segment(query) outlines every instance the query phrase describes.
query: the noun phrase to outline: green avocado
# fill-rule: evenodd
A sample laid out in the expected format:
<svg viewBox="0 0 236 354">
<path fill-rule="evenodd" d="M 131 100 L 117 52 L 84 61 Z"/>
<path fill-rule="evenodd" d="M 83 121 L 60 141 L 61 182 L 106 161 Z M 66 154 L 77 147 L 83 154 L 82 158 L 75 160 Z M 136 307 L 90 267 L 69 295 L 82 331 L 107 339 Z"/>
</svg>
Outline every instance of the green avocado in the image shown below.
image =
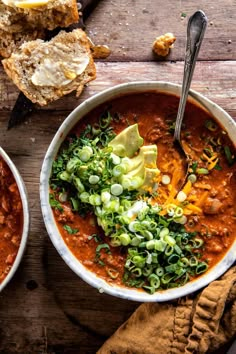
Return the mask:
<svg viewBox="0 0 236 354">
<path fill-rule="evenodd" d="M 109 142 L 108 146 L 111 146 L 113 149 L 113 153 L 121 157 L 126 157 L 124 156 L 130 157 L 134 156 L 134 155 L 142 145 L 143 143 L 143 138 L 140 136 L 138 128 L 138 124 L 133 124 L 125 129 L 120 133 L 112 140 Z"/>
<path fill-rule="evenodd" d="M 156 191 L 158 186 L 157 181 L 157 176 L 159 176 L 160 172 L 161 171 L 157 168 L 149 168 L 145 167 L 144 172 L 144 181 L 142 185 L 139 189 L 140 191 L 145 192 L 154 192 Z"/>
</svg>

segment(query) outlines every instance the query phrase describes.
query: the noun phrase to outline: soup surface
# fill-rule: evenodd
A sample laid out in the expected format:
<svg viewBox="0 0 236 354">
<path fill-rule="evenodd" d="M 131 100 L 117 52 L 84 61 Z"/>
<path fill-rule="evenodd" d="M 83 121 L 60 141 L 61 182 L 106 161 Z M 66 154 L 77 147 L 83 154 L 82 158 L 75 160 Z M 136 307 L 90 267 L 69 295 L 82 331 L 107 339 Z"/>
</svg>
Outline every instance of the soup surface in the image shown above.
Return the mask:
<svg viewBox="0 0 236 354">
<path fill-rule="evenodd" d="M 235 195 L 236 191 L 235 170 L 235 149 L 227 134 L 206 111 L 191 102 L 187 103 L 182 132 L 182 140 L 184 148 L 191 158 L 187 181 L 185 180 L 182 160 L 173 145 L 173 134 L 179 99 L 174 96 L 161 93 L 149 92 L 141 94 L 134 94 L 114 99 L 96 108 L 83 118 L 65 140 L 53 165 L 50 183 L 50 201 L 59 230 L 68 247 L 84 266 L 110 283 L 124 286 L 142 288 L 151 293 L 157 290 L 180 286 L 205 272 L 216 264 L 225 254 L 234 241 L 236 226 Z"/>
<path fill-rule="evenodd" d="M 0 197 L 0 282 L 2 282 L 9 272 L 13 264 L 17 254 L 21 240 L 22 231 L 23 227 L 23 213 L 21 200 L 17 185 L 13 176 L 9 168 L 3 159 L 0 156 L 0 188 L 1 192 Z"/>
</svg>

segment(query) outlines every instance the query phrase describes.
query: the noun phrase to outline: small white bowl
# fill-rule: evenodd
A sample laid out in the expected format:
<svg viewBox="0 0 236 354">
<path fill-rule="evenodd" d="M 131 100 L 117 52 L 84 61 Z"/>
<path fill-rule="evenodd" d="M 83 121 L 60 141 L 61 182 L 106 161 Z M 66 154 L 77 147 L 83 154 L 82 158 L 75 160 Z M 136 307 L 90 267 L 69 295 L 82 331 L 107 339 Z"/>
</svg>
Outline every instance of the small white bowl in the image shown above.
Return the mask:
<svg viewBox="0 0 236 354">
<path fill-rule="evenodd" d="M 16 271 L 22 259 L 27 242 L 29 227 L 29 212 L 27 196 L 27 192 L 22 178 L 20 174 L 15 165 L 5 151 L 0 146 L 0 156 L 6 163 L 10 169 L 11 173 L 12 173 L 18 187 L 19 192 L 22 203 L 23 211 L 23 228 L 22 232 L 20 245 L 15 259 L 13 264 L 8 274 L 0 284 L 0 293 L 12 278 Z"/>
<path fill-rule="evenodd" d="M 108 89 L 86 100 L 73 111 L 64 121 L 55 135 L 47 151 L 42 167 L 40 179 L 40 191 L 41 205 L 44 221 L 49 235 L 55 247 L 61 256 L 70 268 L 85 281 L 102 292 L 125 299 L 143 302 L 157 302 L 166 301 L 181 297 L 196 291 L 205 286 L 220 276 L 233 264 L 236 259 L 236 240 L 222 260 L 211 269 L 200 277 L 180 287 L 166 290 L 158 291 L 152 295 L 142 291 L 123 287 L 113 286 L 109 284 L 84 267 L 71 252 L 64 242 L 57 228 L 49 202 L 49 180 L 51 172 L 52 164 L 63 141 L 71 130 L 83 116 L 99 105 L 116 97 L 126 94 L 151 91 L 158 91 L 173 94 L 179 96 L 180 94 L 181 86 L 166 82 L 133 82 L 119 85 Z M 222 108 L 195 91 L 191 90 L 188 98 L 203 107 L 213 115 L 220 123 L 228 133 L 232 141 L 236 144 L 236 124 L 233 120 Z"/>
</svg>

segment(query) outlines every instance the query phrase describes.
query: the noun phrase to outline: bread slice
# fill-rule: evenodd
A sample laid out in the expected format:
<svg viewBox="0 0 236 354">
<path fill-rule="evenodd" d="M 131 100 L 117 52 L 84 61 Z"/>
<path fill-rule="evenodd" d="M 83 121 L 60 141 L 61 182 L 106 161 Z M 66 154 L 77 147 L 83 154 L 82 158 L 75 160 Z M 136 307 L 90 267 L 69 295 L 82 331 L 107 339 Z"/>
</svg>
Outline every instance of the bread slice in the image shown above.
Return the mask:
<svg viewBox="0 0 236 354">
<path fill-rule="evenodd" d="M 19 48 L 24 42 L 34 40 L 39 38 L 44 40 L 45 36 L 45 30 L 36 29 L 34 30 L 24 32 L 10 33 L 0 30 L 0 56 L 4 58 L 9 58 L 12 53 L 13 52 L 18 50 Z"/>
<path fill-rule="evenodd" d="M 28 9 L 24 9 L 16 7 L 8 6 L 6 5 L 0 0 L 0 29 L 8 33 L 25 32 L 26 30 L 43 28 L 51 30 L 55 29 L 57 27 L 67 27 L 72 24 L 78 22 L 79 16 L 76 0 L 51 0 L 45 5 L 33 8 Z"/>
<path fill-rule="evenodd" d="M 85 84 L 96 78 L 96 70 L 90 49 L 90 45 L 85 32 L 80 29 L 76 29 L 71 32 L 62 31 L 49 42 L 45 42 L 39 39 L 24 43 L 18 52 L 12 54 L 10 58 L 2 60 L 3 67 L 8 75 L 23 93 L 33 102 L 43 106 L 75 90 L 77 96 L 79 96 Z"/>
</svg>

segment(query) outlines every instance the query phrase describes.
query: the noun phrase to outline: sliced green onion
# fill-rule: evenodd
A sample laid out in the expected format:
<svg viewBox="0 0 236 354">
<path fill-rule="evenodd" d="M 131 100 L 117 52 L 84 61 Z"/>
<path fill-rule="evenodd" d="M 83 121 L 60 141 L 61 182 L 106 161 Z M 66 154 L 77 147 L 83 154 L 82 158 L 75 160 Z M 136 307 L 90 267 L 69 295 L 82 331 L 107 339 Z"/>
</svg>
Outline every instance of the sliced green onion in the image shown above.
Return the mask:
<svg viewBox="0 0 236 354">
<path fill-rule="evenodd" d="M 167 175 L 163 175 L 161 180 L 164 185 L 168 185 L 171 181 L 170 177 Z"/>
<path fill-rule="evenodd" d="M 104 204 L 105 203 L 109 202 L 111 198 L 111 194 L 107 191 L 102 191 L 101 196 L 101 200 Z"/>
<path fill-rule="evenodd" d="M 204 262 L 201 262 L 197 265 L 196 270 L 196 274 L 200 274 L 206 271 L 207 271 L 208 267 L 208 264 Z"/>
<path fill-rule="evenodd" d="M 173 252 L 174 251 L 174 247 L 170 245 L 167 244 L 166 248 L 165 249 L 165 254 L 166 256 L 170 256 Z"/>
<path fill-rule="evenodd" d="M 155 293 L 155 288 L 151 286 L 143 286 L 143 290 L 144 289 L 150 293 L 151 295 Z"/>
<path fill-rule="evenodd" d="M 177 195 L 177 197 L 176 197 L 178 201 L 182 203 L 183 202 L 186 200 L 187 196 L 183 191 L 180 191 Z"/>
<path fill-rule="evenodd" d="M 163 238 L 169 234 L 169 229 L 164 227 L 160 232 L 159 236 L 161 237 L 159 238 Z"/>
<path fill-rule="evenodd" d="M 207 129 L 211 131 L 216 131 L 217 127 L 216 123 L 212 120 L 206 120 L 204 124 Z"/>
<path fill-rule="evenodd" d="M 160 287 L 160 279 L 157 275 L 153 273 L 154 274 L 151 274 L 148 278 L 149 281 L 151 286 L 152 287 L 156 289 Z"/>
<path fill-rule="evenodd" d="M 180 258 L 179 255 L 175 254 L 172 254 L 168 259 L 168 263 L 170 264 L 174 264 L 178 262 L 179 258 Z"/>
<path fill-rule="evenodd" d="M 66 202 L 68 197 L 68 193 L 66 192 L 62 192 L 60 193 L 58 198 L 60 202 Z"/>
<path fill-rule="evenodd" d="M 79 196 L 80 200 L 84 203 L 88 203 L 89 201 L 90 194 L 86 192 L 82 192 Z"/>
<path fill-rule="evenodd" d="M 112 152 L 110 156 L 114 165 L 119 165 L 121 161 L 120 157 L 116 155 L 113 153 Z"/>
<path fill-rule="evenodd" d="M 81 161 L 86 162 L 90 159 L 93 154 L 93 150 L 90 146 L 87 146 L 83 147 L 79 152 L 78 150 L 78 155 Z"/>
<path fill-rule="evenodd" d="M 203 245 L 204 241 L 201 239 L 194 238 L 196 239 L 194 240 L 195 242 L 194 248 L 199 248 Z"/>
<path fill-rule="evenodd" d="M 119 177 L 123 175 L 124 173 L 124 167 L 121 165 L 118 165 L 114 166 L 114 167 L 112 171 L 113 176 L 115 177 Z"/>
<path fill-rule="evenodd" d="M 130 244 L 133 246 L 138 246 L 143 238 L 142 236 L 142 238 L 138 236 L 136 236 L 133 238 L 132 239 Z"/>
<path fill-rule="evenodd" d="M 175 276 L 168 274 L 170 273 L 165 273 L 161 278 L 161 282 L 164 284 L 168 284 L 174 277 Z"/>
<path fill-rule="evenodd" d="M 72 158 L 68 161 L 68 162 L 66 166 L 66 169 L 68 173 L 72 173 L 75 168 L 81 163 L 79 159 L 76 157 Z"/>
<path fill-rule="evenodd" d="M 100 195 L 96 194 L 92 195 L 90 195 L 89 198 L 89 203 L 94 206 L 98 206 L 101 205 L 101 199 Z"/>
<path fill-rule="evenodd" d="M 170 235 L 166 235 L 164 238 L 164 240 L 168 245 L 173 246 L 176 244 L 176 240 L 172 237 Z"/>
<path fill-rule="evenodd" d="M 198 262 L 197 258 L 193 256 L 192 256 L 189 261 L 189 263 L 190 267 L 194 267 L 197 266 Z"/>
<path fill-rule="evenodd" d="M 130 236 L 128 235 L 130 234 L 124 233 L 119 236 L 119 237 L 121 244 L 121 245 L 126 246 L 130 244 L 131 240 Z"/>
<path fill-rule="evenodd" d="M 117 279 L 118 275 L 119 277 L 119 272 L 116 270 L 112 269 L 108 269 L 107 272 L 109 276 L 113 279 Z"/>
<path fill-rule="evenodd" d="M 183 214 L 183 209 L 181 207 L 177 207 L 175 211 L 174 216 L 178 218 L 182 216 Z"/>
<path fill-rule="evenodd" d="M 116 238 L 112 238 L 110 242 L 110 243 L 113 247 L 117 247 L 121 246 L 121 242 L 119 238 L 115 237 Z"/>
<path fill-rule="evenodd" d="M 71 197 L 70 200 L 72 204 L 72 208 L 74 211 L 78 211 L 79 209 L 79 201 L 75 198 Z"/>
<path fill-rule="evenodd" d="M 138 231 L 140 227 L 140 223 L 137 221 L 134 221 L 130 222 L 130 223 L 128 227 L 129 231 L 133 232 L 137 232 Z"/>
<path fill-rule="evenodd" d="M 209 174 L 209 170 L 205 168 L 197 168 L 196 171 L 197 175 L 198 174 L 206 175 Z"/>
<path fill-rule="evenodd" d="M 164 268 L 163 267 L 159 267 L 157 269 L 156 267 L 155 273 L 158 275 L 156 276 L 162 277 L 164 274 Z"/>
<path fill-rule="evenodd" d="M 121 184 L 114 184 L 112 185 L 110 191 L 111 189 L 111 194 L 115 195 L 113 196 L 118 196 L 122 194 L 123 192 L 123 188 Z"/>
<path fill-rule="evenodd" d="M 151 256 L 152 254 L 152 262 L 153 264 L 157 264 L 158 262 L 158 254 L 156 252 L 152 252 Z"/>
<path fill-rule="evenodd" d="M 150 250 L 154 249 L 155 247 L 155 240 L 149 240 L 148 242 L 147 240 L 146 247 L 149 251 Z"/>
<path fill-rule="evenodd" d="M 79 177 L 75 177 L 74 179 L 73 177 L 73 182 L 75 186 L 78 191 L 79 192 L 81 193 L 85 191 L 85 188 L 81 181 Z"/>
<path fill-rule="evenodd" d="M 188 180 L 192 183 L 195 183 L 197 180 L 197 176 L 195 174 L 191 174 L 188 176 Z"/>
<path fill-rule="evenodd" d="M 143 270 L 142 269 L 142 274 L 146 277 L 147 277 L 151 274 L 153 270 L 153 266 L 149 264 L 148 265 L 147 264 Z"/>
<path fill-rule="evenodd" d="M 91 175 L 90 177 L 89 175 L 89 183 L 92 184 L 97 184 L 98 183 L 100 179 L 99 176 L 95 175 Z"/>
<path fill-rule="evenodd" d="M 64 181 L 70 182 L 71 180 L 71 175 L 66 171 L 62 171 L 64 172 L 60 173 L 59 178 Z"/>
<path fill-rule="evenodd" d="M 143 236 L 148 240 L 152 240 L 154 238 L 153 234 L 149 231 L 147 230 L 143 230 L 145 231 L 141 231 L 142 236 Z"/>
<path fill-rule="evenodd" d="M 161 240 L 155 240 L 155 250 L 160 252 L 164 252 L 165 249 L 167 244 L 165 244 L 167 243 Z"/>
<path fill-rule="evenodd" d="M 230 166 L 232 165 L 234 161 L 233 160 L 232 154 L 230 149 L 229 146 L 224 146 L 224 150 L 227 161 Z"/>
<path fill-rule="evenodd" d="M 180 259 L 180 261 L 183 267 L 185 267 L 189 266 L 189 260 L 185 257 L 184 257 Z"/>
</svg>

